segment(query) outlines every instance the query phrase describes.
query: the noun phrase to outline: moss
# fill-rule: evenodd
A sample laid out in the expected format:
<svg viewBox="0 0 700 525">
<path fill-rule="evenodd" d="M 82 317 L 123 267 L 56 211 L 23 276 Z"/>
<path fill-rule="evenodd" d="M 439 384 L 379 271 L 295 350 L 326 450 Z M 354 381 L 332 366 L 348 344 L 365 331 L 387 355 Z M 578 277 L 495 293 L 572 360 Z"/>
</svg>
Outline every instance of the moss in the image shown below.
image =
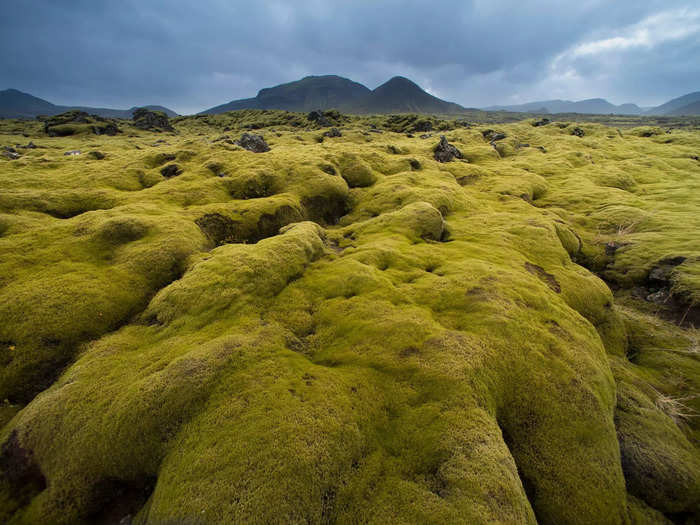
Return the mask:
<svg viewBox="0 0 700 525">
<path fill-rule="evenodd" d="M 376 177 L 369 166 L 363 161 L 355 155 L 347 154 L 339 159 L 340 172 L 350 188 L 359 187 L 363 187 L 370 186 L 376 182 Z"/>
<path fill-rule="evenodd" d="M 655 304 L 636 297 L 653 269 L 670 257 L 686 257 L 664 276 L 676 294 L 698 295 L 697 208 L 697 129 L 674 130 L 669 144 L 630 128 L 621 133 L 596 123 L 533 127 L 532 120 L 497 126 L 508 136 L 491 147 L 479 130 L 425 116 L 343 117 L 343 137 L 319 143 L 305 114 L 254 110 L 175 119 L 166 146 L 143 131 L 129 136 L 44 138 L 38 123 L 0 122 L 12 141 L 21 130 L 52 147 L 34 150 L 0 169 L 0 391 L 1 405 L 0 521 L 12 523 L 87 523 L 133 516 L 136 523 L 338 522 L 553 523 L 657 523 L 692 520 L 698 511 L 698 418 L 697 331 L 660 320 Z M 433 142 L 398 134 L 426 125 L 446 130 L 470 162 L 439 164 L 432 157 Z M 264 128 L 276 144 L 266 155 L 252 155 L 218 139 L 224 133 Z M 106 153 L 104 160 L 62 157 L 65 150 L 98 148 Z M 176 161 L 183 173 L 165 180 L 159 168 Z M 570 134 L 574 126 L 586 130 L 582 138 Z M 362 135 L 373 124 L 383 133 Z M 601 277 L 616 283 L 615 295 Z"/>
</svg>

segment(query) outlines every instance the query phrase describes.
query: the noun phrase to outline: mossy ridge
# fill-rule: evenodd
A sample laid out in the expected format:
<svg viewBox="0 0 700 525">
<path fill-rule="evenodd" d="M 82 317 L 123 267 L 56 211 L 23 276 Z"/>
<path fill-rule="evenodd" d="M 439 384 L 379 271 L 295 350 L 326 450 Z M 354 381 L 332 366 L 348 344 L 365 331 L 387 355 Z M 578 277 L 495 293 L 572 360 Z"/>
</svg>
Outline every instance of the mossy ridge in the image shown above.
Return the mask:
<svg viewBox="0 0 700 525">
<path fill-rule="evenodd" d="M 698 375 L 692 356 L 683 363 L 684 387 L 665 371 L 678 363 L 667 359 L 635 362 L 634 328 L 602 282 L 572 262 L 570 257 L 605 267 L 605 224 L 649 213 L 648 188 L 668 197 L 666 213 L 653 215 L 655 230 L 668 233 L 695 202 L 658 178 L 661 157 L 679 173 L 694 167 L 684 159 L 698 139 L 692 132 L 672 132 L 673 143 L 656 145 L 671 152 L 648 157 L 650 137 L 613 133 L 601 126 L 586 125 L 583 140 L 553 126 L 534 129 L 528 122 L 502 127 L 508 136 L 531 145 L 498 156 L 477 130 L 459 129 L 449 134 L 471 163 L 436 164 L 430 155 L 432 143 L 392 133 L 361 135 L 370 118 L 352 121 L 342 140 L 319 144 L 293 126 L 268 133 L 273 150 L 259 156 L 194 136 L 188 118 L 175 123 L 181 132 L 156 147 L 151 134 L 98 139 L 108 158 L 98 162 L 61 158 L 62 150 L 81 146 L 80 138 L 46 140 L 57 149 L 30 153 L 0 173 L 25 199 L 3 209 L 0 247 L 15 254 L 2 287 L 52 286 L 28 279 L 26 268 L 41 266 L 82 283 L 89 276 L 121 286 L 135 274 L 146 284 L 140 294 L 119 303 L 139 306 L 168 281 L 157 278 L 176 259 L 185 276 L 160 292 L 136 321 L 86 347 L 59 381 L 26 407 L 3 429 L 5 438 L 15 431 L 50 483 L 26 508 L 12 486 L 3 486 L 3 508 L 19 522 L 91 519 L 97 508 L 116 504 L 95 487 L 116 480 L 126 486 L 156 486 L 137 518 L 142 521 L 261 519 L 295 521 L 458 521 L 547 522 L 662 520 L 649 505 L 678 518 L 697 511 L 697 472 L 686 469 L 683 481 L 665 478 L 679 496 L 669 497 L 639 479 L 640 463 L 629 463 L 629 449 L 647 455 L 660 447 L 658 428 L 675 434 L 650 464 L 661 474 L 678 456 L 697 461 L 695 434 L 661 410 L 643 381 L 668 397 L 688 396 Z M 262 214 L 287 205 L 329 226 L 326 231 L 305 223 L 251 246 L 228 244 L 215 249 L 194 221 L 215 210 L 255 223 Z M 114 205 L 60 220 L 27 207 L 39 190 L 52 200 L 77 187 L 104 192 Z M 613 374 L 623 393 L 640 390 L 650 411 L 617 424 L 624 455 L 619 453 L 613 420 L 616 404 Z M 347 154 L 367 165 L 376 178 L 372 185 L 347 189 L 340 162 Z M 614 173 L 634 172 L 634 194 L 608 184 L 587 168 L 616 163 Z M 184 173 L 165 181 L 152 166 L 153 147 L 174 153 Z M 19 292 L 7 304 L 8 316 L 31 310 L 51 319 L 58 310 L 49 303 L 43 312 Z M 693 290 L 692 255 L 675 272 Z M 634 238 L 635 243 L 660 242 L 673 254 L 680 238 Z M 0 337 L 6 356 L 19 348 L 13 339 Z M 646 156 L 629 167 L 630 148 Z M 634 196 L 615 209 L 620 190 Z M 685 350 L 682 336 L 663 344 Z M 90 340 L 118 325 L 97 326 Z M 599 208 L 588 190 L 610 205 Z M 84 296 L 67 294 L 71 308 Z M 628 489 L 641 499 L 625 495 L 624 465 Z M 109 293 L 85 306 L 96 307 Z"/>
</svg>

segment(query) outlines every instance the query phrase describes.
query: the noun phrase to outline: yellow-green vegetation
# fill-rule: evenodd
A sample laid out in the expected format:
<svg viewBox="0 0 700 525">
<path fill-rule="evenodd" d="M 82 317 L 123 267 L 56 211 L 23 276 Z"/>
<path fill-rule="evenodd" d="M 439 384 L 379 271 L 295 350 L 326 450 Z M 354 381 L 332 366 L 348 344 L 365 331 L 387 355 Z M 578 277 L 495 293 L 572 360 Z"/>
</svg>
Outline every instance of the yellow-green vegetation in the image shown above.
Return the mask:
<svg viewBox="0 0 700 525">
<path fill-rule="evenodd" d="M 0 146 L 15 147 L 21 158 L 0 160 L 0 413 L 0 521 L 10 523 L 116 523 L 129 514 L 136 523 L 694 523 L 700 511 L 700 381 L 698 315 L 700 288 L 700 130 L 693 128 L 618 128 L 592 123 L 534 125 L 533 120 L 489 126 L 419 117 L 333 117 L 343 137 L 328 137 L 304 115 L 274 111 L 243 111 L 218 116 L 175 118 L 173 134 L 143 131 L 121 121 L 119 135 L 48 137 L 39 122 L 0 122 Z M 251 128 L 264 135 L 271 151 L 255 154 L 233 143 Z M 441 165 L 432 157 L 441 132 L 465 157 Z"/>
</svg>

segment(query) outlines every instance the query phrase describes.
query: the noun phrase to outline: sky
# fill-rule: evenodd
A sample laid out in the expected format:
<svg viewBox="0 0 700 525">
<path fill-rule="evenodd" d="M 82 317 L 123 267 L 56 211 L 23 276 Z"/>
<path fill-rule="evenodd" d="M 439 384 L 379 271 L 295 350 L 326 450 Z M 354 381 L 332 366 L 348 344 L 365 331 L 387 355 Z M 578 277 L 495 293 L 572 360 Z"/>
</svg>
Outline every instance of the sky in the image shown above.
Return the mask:
<svg viewBox="0 0 700 525">
<path fill-rule="evenodd" d="M 185 115 L 236 99 L 256 96 L 257 90 L 311 75 L 338 74 L 374 88 L 395 75 L 406 76 L 437 96 L 472 108 L 559 98 L 571 100 L 600 97 L 616 104 L 630 102 L 649 107 L 700 89 L 700 3 L 696 0 L 527 0 L 372 0 L 119 0 L 19 0 L 5 7 L 0 22 L 0 89 L 15 88 L 58 104 L 124 108 L 159 103 Z"/>
</svg>

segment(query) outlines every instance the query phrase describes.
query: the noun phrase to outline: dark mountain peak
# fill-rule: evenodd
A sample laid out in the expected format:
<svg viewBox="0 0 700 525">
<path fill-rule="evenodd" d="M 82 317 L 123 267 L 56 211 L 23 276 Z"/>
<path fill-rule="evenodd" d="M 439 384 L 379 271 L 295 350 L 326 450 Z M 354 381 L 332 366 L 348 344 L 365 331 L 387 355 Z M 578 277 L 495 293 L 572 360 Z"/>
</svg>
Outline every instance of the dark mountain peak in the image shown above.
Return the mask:
<svg viewBox="0 0 700 525">
<path fill-rule="evenodd" d="M 258 92 L 257 98 L 268 96 L 271 93 L 290 93 L 294 91 L 314 89 L 344 89 L 355 90 L 362 93 L 369 92 L 369 89 L 362 85 L 349 79 L 335 75 L 311 75 L 298 80 L 263 89 Z"/>
<path fill-rule="evenodd" d="M 401 90 L 405 91 L 408 90 L 424 92 L 424 90 L 414 82 L 407 78 L 402 76 L 395 76 L 383 84 L 377 87 L 373 92 L 380 92 L 386 90 Z"/>
</svg>

